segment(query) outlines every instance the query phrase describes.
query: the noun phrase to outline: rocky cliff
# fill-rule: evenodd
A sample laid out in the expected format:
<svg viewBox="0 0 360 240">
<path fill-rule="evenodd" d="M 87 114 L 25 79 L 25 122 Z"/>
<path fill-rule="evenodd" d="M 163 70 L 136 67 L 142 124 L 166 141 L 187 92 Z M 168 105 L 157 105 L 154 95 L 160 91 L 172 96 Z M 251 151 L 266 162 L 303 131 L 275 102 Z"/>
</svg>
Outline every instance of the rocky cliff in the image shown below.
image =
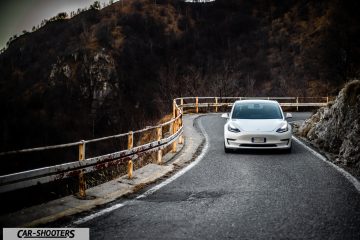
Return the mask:
<svg viewBox="0 0 360 240">
<path fill-rule="evenodd" d="M 356 175 L 360 176 L 360 94 L 360 80 L 354 80 L 345 85 L 345 86 L 340 92 L 336 99 L 326 107 L 320 109 L 310 118 L 304 122 L 298 131 L 301 136 L 306 138 L 316 146 L 323 150 L 337 163 L 351 168 L 355 171 Z"/>
</svg>

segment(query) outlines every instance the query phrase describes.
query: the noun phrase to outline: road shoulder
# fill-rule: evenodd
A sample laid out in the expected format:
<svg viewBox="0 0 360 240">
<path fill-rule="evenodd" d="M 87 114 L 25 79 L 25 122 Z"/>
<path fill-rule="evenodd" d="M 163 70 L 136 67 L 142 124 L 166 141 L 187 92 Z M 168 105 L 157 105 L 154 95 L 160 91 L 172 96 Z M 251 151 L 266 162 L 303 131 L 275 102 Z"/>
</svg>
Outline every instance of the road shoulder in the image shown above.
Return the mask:
<svg viewBox="0 0 360 240">
<path fill-rule="evenodd" d="M 343 165 L 336 161 L 336 159 L 332 154 L 328 153 L 321 149 L 320 149 L 310 141 L 307 139 L 298 135 L 296 130 L 293 134 L 293 139 L 319 159 L 323 161 L 328 164 L 334 168 L 350 182 L 351 182 L 358 192 L 360 193 L 360 176 L 356 175 L 356 172 L 352 169 Z M 303 120 L 299 120 L 301 121 L 298 121 L 290 122 L 297 127 L 294 128 L 297 129 L 302 124 Z"/>
</svg>

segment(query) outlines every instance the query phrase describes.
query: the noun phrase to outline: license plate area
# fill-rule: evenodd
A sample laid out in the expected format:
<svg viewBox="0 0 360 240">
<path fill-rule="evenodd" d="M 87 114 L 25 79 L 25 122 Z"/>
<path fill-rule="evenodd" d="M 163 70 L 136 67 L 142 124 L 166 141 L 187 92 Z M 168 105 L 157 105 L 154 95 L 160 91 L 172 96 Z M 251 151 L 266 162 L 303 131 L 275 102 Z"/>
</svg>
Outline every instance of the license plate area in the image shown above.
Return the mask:
<svg viewBox="0 0 360 240">
<path fill-rule="evenodd" d="M 252 137 L 251 139 L 252 143 L 266 143 L 266 138 L 260 137 Z"/>
</svg>

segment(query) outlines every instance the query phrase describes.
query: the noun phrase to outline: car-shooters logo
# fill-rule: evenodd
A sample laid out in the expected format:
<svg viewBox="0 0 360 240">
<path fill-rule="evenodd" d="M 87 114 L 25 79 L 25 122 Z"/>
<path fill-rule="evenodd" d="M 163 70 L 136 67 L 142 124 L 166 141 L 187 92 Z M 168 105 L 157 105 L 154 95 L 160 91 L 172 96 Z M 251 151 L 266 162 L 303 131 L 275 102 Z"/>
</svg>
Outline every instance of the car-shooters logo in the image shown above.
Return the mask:
<svg viewBox="0 0 360 240">
<path fill-rule="evenodd" d="M 89 228 L 3 228 L 3 239 L 6 240 L 30 239 L 42 239 L 40 240 L 49 239 L 54 240 L 59 239 L 64 240 L 62 239 L 83 240 L 89 240 Z"/>
</svg>

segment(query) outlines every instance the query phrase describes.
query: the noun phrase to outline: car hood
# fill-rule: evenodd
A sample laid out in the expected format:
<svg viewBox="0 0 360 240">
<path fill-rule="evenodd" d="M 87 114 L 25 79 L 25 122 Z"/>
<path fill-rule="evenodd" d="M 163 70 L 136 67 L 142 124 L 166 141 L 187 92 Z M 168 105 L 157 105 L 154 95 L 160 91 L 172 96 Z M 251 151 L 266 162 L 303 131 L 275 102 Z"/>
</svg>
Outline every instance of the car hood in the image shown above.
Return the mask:
<svg viewBox="0 0 360 240">
<path fill-rule="evenodd" d="M 278 128 L 282 126 L 282 124 L 287 121 L 285 121 L 281 119 L 232 119 L 234 120 L 230 120 L 230 122 L 242 131 L 257 132 L 255 131 L 264 132 L 269 132 L 277 130 Z"/>
</svg>

